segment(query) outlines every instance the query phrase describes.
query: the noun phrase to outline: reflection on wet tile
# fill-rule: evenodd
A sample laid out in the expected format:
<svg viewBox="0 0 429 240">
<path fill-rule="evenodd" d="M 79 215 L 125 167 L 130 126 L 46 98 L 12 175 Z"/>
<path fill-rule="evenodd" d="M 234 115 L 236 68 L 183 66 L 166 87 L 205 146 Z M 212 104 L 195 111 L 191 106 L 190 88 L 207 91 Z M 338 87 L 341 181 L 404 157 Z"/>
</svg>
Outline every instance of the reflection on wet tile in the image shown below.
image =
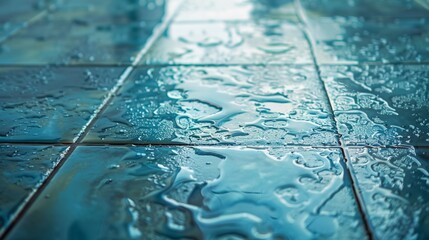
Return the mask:
<svg viewBox="0 0 429 240">
<path fill-rule="evenodd" d="M 429 150 L 400 149 L 364 148 L 353 148 L 348 150 L 361 194 L 362 194 L 366 209 L 372 229 L 378 239 L 428 239 L 429 237 L 429 164 Z"/>
<path fill-rule="evenodd" d="M 29 20 L 37 15 L 46 9 L 51 5 L 53 1 L 45 0 L 25 0 L 23 1 L 18 0 L 14 1 L 0 1 L 0 41 L 2 41 L 12 34 L 25 26 Z"/>
<path fill-rule="evenodd" d="M 363 65 L 361 66 L 343 66 L 321 67 L 322 77 L 327 84 L 328 92 L 331 96 L 340 132 L 347 145 L 419 145 L 429 146 L 429 70 L 427 65 Z"/>
<path fill-rule="evenodd" d="M 14 216 L 34 190 L 46 179 L 48 174 L 56 164 L 60 157 L 61 152 L 65 150 L 65 147 L 54 147 L 26 146 L 0 145 L 0 234 L 10 222 Z"/>
<path fill-rule="evenodd" d="M 169 143 L 176 142 L 198 144 L 277 144 L 334 145 L 338 144 L 328 103 L 313 66 L 298 66 L 278 67 L 230 67 L 208 68 L 190 67 L 142 68 L 135 72 L 126 86 L 122 89 L 120 94 L 99 120 L 86 138 L 84 142 L 120 142 Z"/>
<path fill-rule="evenodd" d="M 197 0 L 186 0 L 184 3 L 182 8 L 175 19 L 175 21 L 220 21 L 257 20 L 255 21 L 264 20 L 282 20 L 297 21 L 294 6 L 294 0 L 278 0 L 274 1 L 266 0 L 203 0 L 205 1 Z"/>
<path fill-rule="evenodd" d="M 233 23 L 217 22 L 215 23 L 172 23 L 161 38 L 157 41 L 148 53 L 144 58 L 142 63 L 170 63 L 193 64 L 242 64 L 259 63 L 263 64 L 274 63 L 312 63 L 309 48 L 303 34 L 296 26 L 288 24 L 272 23 L 262 23 L 258 24 L 250 23 Z"/>
<path fill-rule="evenodd" d="M 136 148 L 80 147 L 65 164 L 10 235 L 11 239 L 35 238 L 40 239 L 64 238 L 81 239 L 142 239 L 164 239 L 168 237 L 178 239 L 288 239 L 292 238 L 307 239 L 314 238 L 351 239 L 366 238 L 343 165 L 340 151 L 331 149 L 294 149 L 198 148 Z"/>
<path fill-rule="evenodd" d="M 317 17 L 309 19 L 308 23 L 312 36 L 315 40 L 316 44 L 315 49 L 318 60 L 320 64 L 339 63 L 376 62 L 416 62 L 429 61 L 429 32 L 428 23 L 429 19 L 409 19 L 365 20 L 362 18 L 351 17 L 347 18 L 340 17 L 334 18 L 323 18 Z"/>
<path fill-rule="evenodd" d="M 180 4 L 182 0 L 147 0 L 143 1 L 135 0 L 124 1 L 110 0 L 93 0 L 89 1 L 85 0 L 75 0 L 71 1 L 68 1 L 59 6 L 57 10 L 62 17 L 73 17 L 85 21 L 89 24 L 93 22 L 116 23 L 134 23 L 138 22 L 142 24 L 149 22 L 160 22 L 172 15 Z"/>
<path fill-rule="evenodd" d="M 0 64 L 121 64 L 131 63 L 152 33 L 153 28 L 163 19 L 156 21 L 152 20 L 147 22 L 139 18 L 146 15 L 139 8 L 134 11 L 131 9 L 121 10 L 121 4 L 116 3 L 111 6 L 104 4 L 105 8 L 92 8 L 86 5 L 82 6 L 65 7 L 41 20 L 4 42 L 0 49 Z M 165 15 L 159 13 L 160 17 Z"/>
<path fill-rule="evenodd" d="M 108 91 L 113 87 L 120 75 L 122 69 L 118 68 L 70 68 L 28 67 L 15 67 L 13 68 L 0 68 L 0 142 L 7 142 L 16 141 L 29 142 L 54 141 L 71 142 L 77 135 L 106 96 Z"/>
<path fill-rule="evenodd" d="M 409 17 L 413 18 L 420 17 L 429 17 L 429 2 L 425 0 L 376 0 L 378 1 L 370 0 L 346 0 L 348 1 L 340 0 L 300 0 L 301 3 L 307 14 L 326 16 L 353 16 L 385 18 L 403 18 Z"/>
</svg>

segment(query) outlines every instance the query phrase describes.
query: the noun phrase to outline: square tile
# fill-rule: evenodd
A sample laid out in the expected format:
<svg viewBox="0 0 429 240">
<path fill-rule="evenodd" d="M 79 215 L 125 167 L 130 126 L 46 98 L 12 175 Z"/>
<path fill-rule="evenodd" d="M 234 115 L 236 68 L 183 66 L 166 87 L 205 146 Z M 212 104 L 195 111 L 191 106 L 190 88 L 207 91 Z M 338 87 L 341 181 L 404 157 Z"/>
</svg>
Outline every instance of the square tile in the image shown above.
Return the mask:
<svg viewBox="0 0 429 240">
<path fill-rule="evenodd" d="M 429 19 L 384 19 L 372 20 L 356 17 L 316 17 L 309 19 L 308 23 L 311 34 L 315 42 L 315 51 L 319 63 L 324 64 L 349 64 L 375 62 L 378 63 L 387 63 L 391 62 L 400 63 L 416 63 L 429 61 L 429 32 L 428 23 Z"/>
<path fill-rule="evenodd" d="M 11 239 L 35 238 L 40 239 L 64 238 L 117 239 L 143 238 L 152 239 L 180 238 L 185 239 L 288 239 L 294 237 L 302 239 L 319 238 L 350 239 L 365 239 L 366 237 L 339 149 L 311 149 L 299 148 L 287 149 L 209 148 L 105 147 L 79 147 L 67 161 L 41 195 L 9 235 Z"/>
<path fill-rule="evenodd" d="M 325 93 L 314 68 L 310 66 L 269 66 L 263 67 L 250 66 L 246 67 L 183 67 L 139 68 L 131 76 L 114 101 L 103 114 L 83 141 L 88 142 L 156 143 L 217 144 L 259 145 L 264 144 L 282 145 L 286 144 L 305 145 L 338 145 L 333 119 Z"/>
<path fill-rule="evenodd" d="M 252 64 L 287 63 L 297 64 L 300 63 L 312 63 L 311 54 L 306 40 L 300 29 L 295 25 L 283 23 L 268 22 L 264 23 L 257 23 L 247 22 L 243 23 L 231 22 L 205 22 L 200 23 L 172 23 L 166 31 L 151 48 L 142 60 L 141 64 Z"/>
<path fill-rule="evenodd" d="M 171 16 L 181 4 L 182 0 L 155 0 L 137 1 L 133 0 L 129 1 L 105 0 L 93 0 L 89 1 L 83 0 L 76 0 L 72 1 L 66 1 L 59 5 L 56 9 L 58 17 L 62 18 L 73 17 L 77 20 L 91 24 L 94 22 L 105 23 L 137 23 L 144 24 L 148 22 L 160 22 Z"/>
<path fill-rule="evenodd" d="M 297 19 L 293 0 L 280 0 L 274 1 L 264 0 L 260 1 L 238 0 L 185 0 L 183 5 L 174 21 L 191 21 L 195 22 L 204 21 L 246 21 L 253 20 L 257 21 L 264 20 L 276 20 L 297 21 Z"/>
<path fill-rule="evenodd" d="M 33 146 L 28 146 L 8 145 L 0 144 L 0 233 L 2 233 L 26 202 L 30 196 L 40 185 L 44 181 L 60 159 L 62 153 L 67 147 Z"/>
<path fill-rule="evenodd" d="M 339 131 L 347 145 L 369 145 L 373 146 L 402 145 L 429 146 L 429 69 L 427 65 L 355 65 L 353 66 L 327 66 L 321 68 L 322 77 L 326 83 L 329 95 L 332 99 L 334 111 L 339 127 Z"/>
<path fill-rule="evenodd" d="M 363 198 L 369 221 L 376 238 L 383 239 L 427 239 L 429 236 L 428 226 L 429 222 L 429 149 L 423 149 L 375 148 L 351 148 L 348 151 L 357 181 L 357 185 Z"/>
<path fill-rule="evenodd" d="M 2 67 L 0 71 L 0 142 L 72 142 L 88 121 L 98 107 L 103 101 L 109 91 L 116 83 L 123 69 L 119 68 L 79 68 L 27 67 Z"/>
<path fill-rule="evenodd" d="M 94 12 L 85 8 L 75 10 L 61 11 L 48 16 L 10 38 L 1 45 L 0 52 L 0 64 L 12 64 L 16 65 L 21 64 L 36 65 L 49 64 L 58 65 L 69 64 L 130 64 L 139 51 L 141 50 L 152 33 L 153 28 L 157 26 L 157 22 L 139 22 L 138 19 L 133 19 L 134 15 L 123 17 L 119 17 L 108 11 Z"/>
<path fill-rule="evenodd" d="M 0 1 L 0 42 L 1 42 L 12 34 L 26 26 L 29 20 L 36 16 L 48 8 L 50 4 L 50 1 L 42 0 L 27 0 L 23 1 L 18 0 L 16 1 Z"/>
<path fill-rule="evenodd" d="M 375 17 L 380 18 L 406 18 L 429 17 L 429 10 L 427 2 L 418 0 L 381 0 L 377 1 L 367 0 L 346 0 L 348 1 L 340 0 L 300 0 L 301 4 L 308 15 L 328 16 L 351 16 L 373 18 Z"/>
</svg>

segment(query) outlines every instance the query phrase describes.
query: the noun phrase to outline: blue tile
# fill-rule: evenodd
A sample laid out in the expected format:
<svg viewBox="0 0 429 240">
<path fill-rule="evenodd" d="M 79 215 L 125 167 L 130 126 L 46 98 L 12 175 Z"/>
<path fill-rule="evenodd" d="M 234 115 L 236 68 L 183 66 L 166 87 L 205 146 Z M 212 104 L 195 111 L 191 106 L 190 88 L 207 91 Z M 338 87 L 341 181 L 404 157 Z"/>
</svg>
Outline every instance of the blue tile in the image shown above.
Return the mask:
<svg viewBox="0 0 429 240">
<path fill-rule="evenodd" d="M 229 144 L 248 145 L 269 144 L 282 145 L 286 144 L 323 145 L 338 145 L 332 114 L 321 83 L 317 77 L 316 71 L 313 66 L 254 67 L 184 67 L 140 68 L 132 74 L 127 83 L 121 90 L 119 95 L 97 122 L 84 141 L 89 142 L 157 143 L 216 144 Z"/>
<path fill-rule="evenodd" d="M 315 17 L 309 19 L 308 24 L 312 36 L 315 41 L 315 51 L 319 63 L 324 64 L 332 64 L 379 63 L 387 63 L 391 62 L 400 63 L 416 63 L 429 61 L 429 32 L 428 23 L 429 19 L 414 19 L 410 18 L 404 19 L 367 19 L 356 17 Z"/>
<path fill-rule="evenodd" d="M 429 228 L 428 230 L 429 219 L 429 149 L 415 149 L 361 148 L 351 148 L 348 151 L 357 181 L 357 185 L 363 198 L 369 221 L 376 238 L 381 239 L 425 239 L 429 238 Z"/>
<path fill-rule="evenodd" d="M 30 196 L 47 177 L 60 158 L 62 153 L 66 147 L 27 146 L 7 145 L 0 144 L 0 233 L 2 233 L 23 206 Z"/>
<path fill-rule="evenodd" d="M 305 63 L 312 63 L 311 54 L 306 40 L 300 29 L 295 25 L 286 23 L 266 22 L 260 23 L 244 22 L 201 22 L 199 23 L 172 23 L 166 31 L 161 37 L 152 47 L 142 60 L 141 64 L 168 64 L 172 63 L 183 64 L 251 64 L 290 63 L 294 64 Z"/>
<path fill-rule="evenodd" d="M 108 92 L 116 83 L 122 71 L 122 68 L 61 68 L 39 67 L 2 67 L 0 71 L 0 142 L 72 142 L 88 121 L 96 109 L 102 103 Z"/>
<path fill-rule="evenodd" d="M 372 146 L 399 145 L 406 145 L 429 146 L 429 72 L 428 65 L 363 65 L 359 66 L 327 66 L 321 68 L 322 76 L 327 85 L 328 92 L 332 100 L 335 115 L 338 123 L 339 131 L 347 145 L 368 145 Z"/>
<path fill-rule="evenodd" d="M 15 1 L 0 1 L 0 42 L 26 26 L 29 20 L 48 9 L 52 1 L 44 0 L 19 0 Z"/>
<path fill-rule="evenodd" d="M 300 0 L 301 4 L 308 15 L 331 16 L 355 16 L 359 17 L 396 18 L 404 18 L 429 17 L 429 6 L 427 1 L 417 0 L 383 0 L 379 1 L 367 0 L 346 0 L 348 1 L 340 0 Z"/>
<path fill-rule="evenodd" d="M 2 44 L 0 54 L 0 64 L 125 64 L 130 64 L 146 43 L 153 30 L 162 20 L 166 13 L 160 10 L 158 14 L 159 19 L 145 19 L 146 15 L 142 8 L 132 8 L 128 5 L 112 2 L 111 5 L 105 3 L 102 8 L 96 8 L 90 4 L 71 6 L 64 6 L 57 11 L 36 22 L 30 27 L 20 32 Z M 122 4 L 126 6 L 121 8 Z"/>
<path fill-rule="evenodd" d="M 180 238 L 185 239 L 287 239 L 295 237 L 300 239 L 321 238 L 348 239 L 366 239 L 365 233 L 342 161 L 341 152 L 337 149 L 313 149 L 295 148 L 291 149 L 199 148 L 79 147 L 61 169 L 11 233 L 8 239 L 24 239 L 28 238 L 45 239 L 133 239 L 137 238 L 154 239 Z"/>
<path fill-rule="evenodd" d="M 282 20 L 296 22 L 297 20 L 295 9 L 295 5 L 293 0 L 277 0 L 273 1 L 267 0 L 258 1 L 238 0 L 188 0 L 185 1 L 176 18 L 175 21 L 190 21 L 194 22 L 203 21 L 244 21 L 277 20 Z"/>
</svg>

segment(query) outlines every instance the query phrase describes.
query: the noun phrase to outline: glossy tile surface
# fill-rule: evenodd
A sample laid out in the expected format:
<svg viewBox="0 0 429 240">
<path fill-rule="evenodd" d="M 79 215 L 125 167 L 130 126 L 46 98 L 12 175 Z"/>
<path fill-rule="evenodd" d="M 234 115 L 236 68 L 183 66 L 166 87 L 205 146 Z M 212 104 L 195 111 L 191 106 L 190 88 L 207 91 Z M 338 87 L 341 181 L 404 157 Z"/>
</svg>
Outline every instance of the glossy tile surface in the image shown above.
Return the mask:
<svg viewBox="0 0 429 240">
<path fill-rule="evenodd" d="M 31 193 L 36 190 L 39 185 L 45 180 L 59 159 L 62 151 L 64 151 L 66 147 L 32 146 L 24 146 L 0 144 L 0 234 L 7 227 L 14 216 L 29 198 Z"/>
<path fill-rule="evenodd" d="M 173 22 L 162 36 L 153 46 L 142 60 L 141 64 L 166 64 L 170 63 L 183 64 L 243 64 L 298 63 L 312 63 L 310 51 L 305 38 L 300 29 L 295 25 L 287 23 L 269 22 L 256 23 L 248 22 L 241 23 L 233 22 L 181 23 Z"/>
<path fill-rule="evenodd" d="M 338 145 L 334 125 L 327 98 L 314 68 L 310 66 L 288 66 L 282 67 L 265 67 L 174 67 L 158 68 L 140 68 L 130 77 L 130 81 L 121 90 L 119 95 L 98 121 L 84 141 L 89 142 L 163 143 L 210 144 L 231 144 L 248 145 L 269 144 L 282 145 L 286 144 L 319 145 Z"/>
<path fill-rule="evenodd" d="M 15 1 L 2 1 L 0 4 L 0 42 L 4 41 L 8 37 L 26 26 L 30 20 L 43 12 L 49 8 L 56 1 L 44 0 L 19 0 Z"/>
<path fill-rule="evenodd" d="M 369 62 L 385 63 L 392 62 L 408 63 L 429 62 L 429 32 L 428 23 L 429 19 L 414 18 L 396 19 L 367 19 L 356 17 L 316 17 L 314 18 L 309 18 L 309 28 L 315 42 L 315 50 L 318 61 L 322 64 L 343 64 Z"/>
<path fill-rule="evenodd" d="M 186 0 L 183 5 L 182 9 L 174 20 L 181 22 L 218 21 L 249 21 L 274 20 L 297 21 L 295 8 L 293 0 L 280 0 L 272 1 L 266 0 L 260 1 L 238 0 Z"/>
<path fill-rule="evenodd" d="M 9 239 L 36 238 L 42 239 L 61 238 L 163 239 L 167 238 L 220 239 L 285 239 L 293 237 L 304 238 L 366 238 L 344 169 L 339 150 L 327 149 L 287 149 L 205 148 L 165 148 L 79 147 L 11 234 Z"/>
<path fill-rule="evenodd" d="M 110 90 L 116 83 L 123 68 L 96 68 L 92 67 L 72 68 L 37 67 L 0 67 L 0 142 L 72 142 L 102 102 Z"/>
<path fill-rule="evenodd" d="M 401 145 L 429 146 L 429 69 L 427 65 L 362 65 L 360 66 L 343 66 L 321 67 L 322 78 L 327 84 L 328 93 L 332 100 L 334 110 L 338 124 L 339 131 L 347 145 L 368 145 L 372 146 Z"/>
<path fill-rule="evenodd" d="M 429 4 L 426 0 L 108 0 L 0 0 L 0 194 L 0 239 L 275 239 L 428 239 L 429 95 Z"/>
<path fill-rule="evenodd" d="M 423 0 L 380 0 L 376 1 L 368 0 L 346 0 L 348 1 L 340 0 L 299 0 L 306 12 L 313 15 L 332 16 L 353 16 L 371 18 L 425 18 L 429 17 L 429 5 L 427 1 Z"/>
<path fill-rule="evenodd" d="M 427 239 L 429 236 L 429 231 L 427 227 L 429 223 L 429 149 L 394 149 L 372 148 L 351 148 L 348 151 L 361 195 L 362 195 L 371 226 L 375 235 L 379 239 Z"/>
<path fill-rule="evenodd" d="M 129 64 L 133 61 L 137 54 L 145 45 L 153 30 L 171 11 L 166 2 L 153 3 L 150 9 L 141 5 L 138 1 L 128 2 L 109 1 L 99 2 L 77 1 L 59 5 L 57 10 L 52 12 L 28 28 L 21 31 L 2 44 L 0 54 L 0 64 L 121 64 Z"/>
</svg>

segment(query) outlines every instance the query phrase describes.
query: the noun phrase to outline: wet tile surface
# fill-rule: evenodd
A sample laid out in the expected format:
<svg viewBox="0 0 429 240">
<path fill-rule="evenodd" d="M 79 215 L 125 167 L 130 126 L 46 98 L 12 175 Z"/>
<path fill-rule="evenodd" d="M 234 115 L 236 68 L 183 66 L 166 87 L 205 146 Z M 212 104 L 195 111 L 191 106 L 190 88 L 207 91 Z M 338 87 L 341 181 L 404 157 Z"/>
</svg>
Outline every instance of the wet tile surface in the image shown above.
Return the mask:
<svg viewBox="0 0 429 240">
<path fill-rule="evenodd" d="M 26 26 L 29 20 L 41 13 L 52 5 L 54 1 L 36 0 L 20 0 L 16 1 L 3 1 L 0 5 L 0 42 L 3 41 L 12 34 Z"/>
<path fill-rule="evenodd" d="M 210 23 L 172 23 L 163 35 L 154 45 L 143 59 L 141 64 L 167 64 L 171 63 L 182 64 L 258 64 L 281 63 L 290 63 L 294 64 L 303 63 L 312 63 L 310 51 L 305 38 L 301 31 L 296 25 L 285 23 L 270 22 L 262 23 L 208 22 Z"/>
<path fill-rule="evenodd" d="M 351 16 L 371 18 L 377 17 L 378 18 L 425 18 L 429 17 L 429 6 L 427 1 L 417 0 L 382 0 L 378 1 L 366 0 L 316 0 L 318 1 L 310 0 L 300 0 L 300 2 L 305 11 L 312 15 L 333 16 Z"/>
<path fill-rule="evenodd" d="M 368 214 L 371 227 L 377 238 L 382 239 L 427 239 L 429 236 L 429 231 L 427 227 L 429 222 L 429 149 L 398 149 L 368 148 L 352 148 L 348 150 L 353 168 L 358 184 L 359 189 L 363 197 L 366 210 Z"/>
<path fill-rule="evenodd" d="M 297 149 L 195 148 L 166 148 L 80 147 L 74 153 L 11 234 L 9 239 L 36 238 L 46 239 L 59 238 L 99 238 L 128 239 L 137 238 L 160 239 L 171 238 L 246 239 L 331 238 L 366 238 L 352 194 L 350 183 L 347 179 L 339 150 L 327 149 Z"/>
<path fill-rule="evenodd" d="M 338 145 L 329 104 L 314 68 L 310 66 L 288 66 L 282 67 L 265 67 L 187 67 L 141 68 L 133 74 L 116 99 L 97 122 L 84 141 L 89 142 L 163 143 L 210 144 L 242 144 L 249 145 L 270 144 L 281 145 L 285 144 L 322 145 Z"/>
<path fill-rule="evenodd" d="M 356 17 L 316 17 L 309 20 L 310 28 L 311 33 L 315 41 L 315 50 L 318 61 L 322 64 L 333 64 L 371 62 L 383 63 L 390 62 L 403 62 L 412 63 L 425 62 L 429 61 L 429 32 L 428 23 L 429 19 L 380 19 L 367 19 Z"/>
<path fill-rule="evenodd" d="M 104 99 L 109 91 L 116 83 L 123 68 L 70 68 L 36 67 L 1 67 L 0 72 L 0 142 L 72 142 Z"/>
<path fill-rule="evenodd" d="M 0 64 L 130 64 L 151 35 L 153 30 L 170 12 L 164 9 L 166 3 L 159 5 L 154 4 L 150 11 L 146 11 L 137 2 L 122 4 L 116 1 L 107 1 L 102 3 L 102 7 L 98 7 L 96 2 L 91 3 L 79 1 L 59 6 L 58 10 L 53 12 L 41 20 L 34 23 L 31 27 L 20 32 L 2 44 L 0 51 Z"/>
<path fill-rule="evenodd" d="M 21 208 L 30 195 L 46 178 L 59 159 L 61 152 L 65 150 L 65 147 L 33 146 L 26 146 L 8 145 L 0 144 L 0 234 L 6 228 L 19 208 Z"/>
<path fill-rule="evenodd" d="M 238 0 L 207 0 L 203 1 L 197 0 L 186 0 L 181 10 L 175 20 L 176 21 L 198 22 L 201 21 L 245 21 L 274 20 L 297 21 L 297 19 L 293 0 L 284 0 L 270 1 L 266 0 L 260 1 Z"/>
<path fill-rule="evenodd" d="M 429 69 L 427 65 L 364 65 L 356 66 L 334 66 L 321 68 L 322 77 L 327 85 L 328 92 L 331 96 L 340 134 L 342 134 L 344 142 L 349 145 L 402 145 L 429 146 Z"/>
<path fill-rule="evenodd" d="M 398 239 L 428 239 L 428 214 L 429 94 L 429 6 L 427 0 L 169 0 L 20 0 L 0 2 L 0 143 L 0 239 L 277 239 Z M 61 156 L 64 164 L 52 173 Z M 61 153 L 71 143 L 70 154 Z"/>
</svg>

